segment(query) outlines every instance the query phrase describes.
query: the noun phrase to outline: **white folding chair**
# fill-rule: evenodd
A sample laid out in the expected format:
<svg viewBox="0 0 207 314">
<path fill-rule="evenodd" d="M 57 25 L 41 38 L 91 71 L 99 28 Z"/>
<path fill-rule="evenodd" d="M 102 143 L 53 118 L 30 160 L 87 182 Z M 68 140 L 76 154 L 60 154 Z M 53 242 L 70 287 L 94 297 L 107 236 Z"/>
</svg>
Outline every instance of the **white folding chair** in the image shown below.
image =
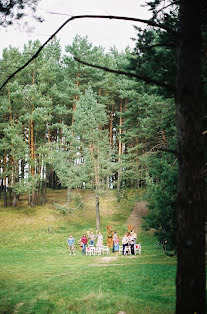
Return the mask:
<svg viewBox="0 0 207 314">
<path fill-rule="evenodd" d="M 96 247 L 95 250 L 95 255 L 101 255 L 102 251 L 102 247 Z"/>
<path fill-rule="evenodd" d="M 86 256 L 89 255 L 91 256 L 91 248 L 90 247 L 86 247 Z"/>
<path fill-rule="evenodd" d="M 139 243 L 134 245 L 134 249 L 135 255 L 140 254 L 141 254 L 141 244 Z"/>
<path fill-rule="evenodd" d="M 91 254 L 91 255 L 95 255 L 95 250 L 96 248 L 94 246 L 90 246 Z"/>
<path fill-rule="evenodd" d="M 119 246 L 119 255 L 122 255 L 123 253 L 123 246 Z"/>
<path fill-rule="evenodd" d="M 107 246 L 103 246 L 102 251 L 103 254 L 107 254 L 108 256 L 109 252 L 109 247 Z"/>
<path fill-rule="evenodd" d="M 131 253 L 131 248 L 128 244 L 128 246 L 125 246 L 124 253 L 124 255 L 130 255 Z"/>
</svg>

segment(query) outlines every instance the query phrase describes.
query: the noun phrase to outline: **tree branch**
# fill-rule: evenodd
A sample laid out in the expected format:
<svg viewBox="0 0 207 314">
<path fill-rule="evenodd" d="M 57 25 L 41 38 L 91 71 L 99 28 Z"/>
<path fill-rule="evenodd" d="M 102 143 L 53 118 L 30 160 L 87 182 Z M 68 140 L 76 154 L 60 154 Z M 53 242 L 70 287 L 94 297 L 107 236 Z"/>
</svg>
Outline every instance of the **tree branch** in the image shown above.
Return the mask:
<svg viewBox="0 0 207 314">
<path fill-rule="evenodd" d="M 156 44 L 147 46 L 143 47 L 145 46 L 141 47 L 142 50 L 152 49 L 153 48 L 160 47 L 175 48 L 176 47 L 174 44 L 166 43 L 161 44 L 163 43 L 160 43 Z"/>
<path fill-rule="evenodd" d="M 155 12 L 154 16 L 153 14 L 153 20 L 156 16 L 157 18 L 157 16 L 160 12 L 173 5 L 178 5 L 179 4 L 179 0 L 178 2 L 177 0 L 173 2 L 168 5 L 167 5 Z"/>
<path fill-rule="evenodd" d="M 159 81 L 146 76 L 141 75 L 130 72 L 126 72 L 121 70 L 115 70 L 110 68 L 92 64 L 81 60 L 78 58 L 74 56 L 74 60 L 84 65 L 99 69 L 103 70 L 107 72 L 113 73 L 121 75 L 127 75 L 125 76 L 136 78 L 145 82 L 149 84 L 154 84 L 156 85 L 167 89 L 174 93 L 176 88 L 164 82 Z"/>
<path fill-rule="evenodd" d="M 117 16 L 97 15 L 76 15 L 78 16 L 73 16 L 68 19 L 53 33 L 37 51 L 23 66 L 19 68 L 8 77 L 5 82 L 1 85 L 0 90 L 1 91 L 4 86 L 8 83 L 8 81 L 12 79 L 16 74 L 22 70 L 28 65 L 35 59 L 36 59 L 39 54 L 42 50 L 57 34 L 65 25 L 72 21 L 77 19 L 90 18 L 95 19 L 93 18 L 104 19 L 108 19 L 113 20 L 111 19 L 120 20 L 131 21 L 136 22 L 140 22 L 148 25 L 151 26 L 160 28 L 168 32 L 172 33 L 177 34 L 175 31 L 163 25 L 161 25 L 151 20 L 140 19 L 136 18 L 121 16 Z"/>
<path fill-rule="evenodd" d="M 161 151 L 169 153 L 174 153 L 172 154 L 178 155 L 178 152 L 176 150 L 165 148 L 160 147 L 159 149 L 159 147 L 154 149 L 157 151 Z"/>
</svg>

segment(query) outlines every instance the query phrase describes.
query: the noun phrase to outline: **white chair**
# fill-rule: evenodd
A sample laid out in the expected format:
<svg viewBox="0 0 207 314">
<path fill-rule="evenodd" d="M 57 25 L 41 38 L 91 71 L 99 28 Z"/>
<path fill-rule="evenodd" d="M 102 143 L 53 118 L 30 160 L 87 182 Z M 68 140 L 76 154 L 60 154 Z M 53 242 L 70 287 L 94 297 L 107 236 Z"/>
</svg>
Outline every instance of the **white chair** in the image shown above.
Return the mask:
<svg viewBox="0 0 207 314">
<path fill-rule="evenodd" d="M 109 247 L 107 246 L 103 246 L 102 248 L 102 252 L 103 254 L 107 254 L 108 256 L 109 252 Z"/>
<path fill-rule="evenodd" d="M 130 255 L 131 253 L 131 249 L 130 245 L 126 246 L 125 245 L 124 254 L 125 255 Z"/>
<path fill-rule="evenodd" d="M 91 248 L 90 247 L 86 247 L 86 256 L 89 255 L 91 256 Z"/>
<path fill-rule="evenodd" d="M 140 254 L 141 254 L 141 244 L 139 243 L 134 245 L 134 249 L 135 255 Z"/>
<path fill-rule="evenodd" d="M 119 246 L 119 255 L 122 255 L 123 253 L 123 246 Z"/>
<path fill-rule="evenodd" d="M 102 251 L 102 247 L 96 247 L 95 250 L 95 255 L 101 255 Z"/>
</svg>

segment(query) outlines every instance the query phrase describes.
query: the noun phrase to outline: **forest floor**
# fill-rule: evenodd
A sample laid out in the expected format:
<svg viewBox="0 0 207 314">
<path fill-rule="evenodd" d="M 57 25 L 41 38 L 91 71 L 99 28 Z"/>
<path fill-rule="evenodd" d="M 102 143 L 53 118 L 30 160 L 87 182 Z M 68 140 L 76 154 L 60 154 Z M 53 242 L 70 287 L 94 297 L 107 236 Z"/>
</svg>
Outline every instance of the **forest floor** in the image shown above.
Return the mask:
<svg viewBox="0 0 207 314">
<path fill-rule="evenodd" d="M 157 240 L 152 234 L 141 230 L 141 215 L 146 213 L 146 205 L 141 198 L 141 191 L 129 190 L 125 193 L 123 198 L 118 203 L 115 191 L 108 191 L 103 194 L 100 201 L 101 223 L 101 231 L 104 237 L 104 245 L 107 240 L 107 226 L 112 225 L 121 238 L 127 230 L 127 225 L 133 223 L 138 234 L 138 240 L 142 245 L 142 254 L 134 256 L 117 256 L 112 252 L 107 256 L 83 256 L 81 250 L 77 249 L 76 256 L 69 256 L 66 240 L 71 233 L 76 241 L 76 245 L 82 234 L 89 230 L 95 232 L 95 197 L 90 190 L 77 190 L 73 192 L 73 200 L 71 204 L 72 213 L 65 215 L 57 209 L 57 204 L 66 207 L 67 194 L 65 190 L 47 190 L 47 201 L 44 206 L 28 207 L 26 197 L 21 197 L 17 208 L 3 208 L 1 202 L 0 213 L 0 313 L 42 314 L 71 313 L 100 313 L 115 314 L 122 311 L 127 314 L 152 313 L 174 313 L 175 303 L 175 290 L 176 258 L 168 258 L 156 244 Z M 77 204 L 83 201 L 83 206 L 78 208 Z"/>
</svg>

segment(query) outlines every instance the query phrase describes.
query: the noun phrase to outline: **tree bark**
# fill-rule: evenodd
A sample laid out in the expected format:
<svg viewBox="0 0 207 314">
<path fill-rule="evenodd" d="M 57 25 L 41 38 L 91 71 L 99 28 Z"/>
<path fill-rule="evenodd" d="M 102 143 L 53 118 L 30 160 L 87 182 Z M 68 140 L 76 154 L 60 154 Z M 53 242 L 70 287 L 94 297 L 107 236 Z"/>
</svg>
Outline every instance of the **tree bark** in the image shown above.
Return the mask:
<svg viewBox="0 0 207 314">
<path fill-rule="evenodd" d="M 33 179 L 35 175 L 35 155 L 34 148 L 35 150 L 34 139 L 34 123 L 33 119 L 31 119 L 30 124 L 30 138 L 31 148 L 30 146 L 31 152 L 31 173 Z M 34 186 L 33 185 L 32 192 L 31 206 L 35 206 L 36 204 L 36 190 Z M 36 83 L 35 82 L 35 62 L 34 64 L 33 73 L 32 84 Z M 31 113 L 33 114 L 34 108 L 34 103 L 33 105 L 34 97 L 33 95 L 32 100 L 32 109 Z"/>
<path fill-rule="evenodd" d="M 118 161 L 119 167 L 118 171 L 117 186 L 117 192 L 118 200 L 120 200 L 120 194 L 119 196 L 121 187 L 122 169 L 121 159 L 122 151 L 122 144 L 121 139 L 122 131 L 121 126 L 122 128 L 122 99 L 120 99 L 120 112 L 121 116 L 120 114 L 119 125 L 119 133 L 118 150 Z"/>
<path fill-rule="evenodd" d="M 7 189 L 5 184 L 4 187 L 4 207 L 7 207 Z"/>
<path fill-rule="evenodd" d="M 113 150 L 113 120 L 114 110 L 114 106 L 112 103 L 111 114 L 110 120 L 109 133 L 109 141 L 111 149 Z"/>
<path fill-rule="evenodd" d="M 178 133 L 178 153 L 179 173 L 178 186 L 177 207 L 178 229 L 177 239 L 178 247 L 177 255 L 178 259 L 176 286 L 177 295 L 176 302 L 176 313 L 206 313 L 205 308 L 206 304 L 205 299 L 205 227 L 204 172 L 204 156 L 202 139 L 201 110 L 201 104 L 200 97 L 201 91 L 200 76 L 200 39 L 201 35 L 199 19 L 200 15 L 199 5 L 201 1 L 187 0 L 180 0 L 180 34 L 178 48 L 178 70 L 177 75 L 176 98 L 177 129 Z"/>
<path fill-rule="evenodd" d="M 9 186 L 8 190 L 9 198 L 9 206 L 12 206 L 12 190 Z"/>
<path fill-rule="evenodd" d="M 99 230 L 100 230 L 100 215 L 99 200 L 99 193 L 96 189 L 96 229 Z"/>
<path fill-rule="evenodd" d="M 12 203 L 12 207 L 17 207 L 17 196 L 15 191 L 13 191 L 12 195 L 13 193 Z"/>
</svg>

